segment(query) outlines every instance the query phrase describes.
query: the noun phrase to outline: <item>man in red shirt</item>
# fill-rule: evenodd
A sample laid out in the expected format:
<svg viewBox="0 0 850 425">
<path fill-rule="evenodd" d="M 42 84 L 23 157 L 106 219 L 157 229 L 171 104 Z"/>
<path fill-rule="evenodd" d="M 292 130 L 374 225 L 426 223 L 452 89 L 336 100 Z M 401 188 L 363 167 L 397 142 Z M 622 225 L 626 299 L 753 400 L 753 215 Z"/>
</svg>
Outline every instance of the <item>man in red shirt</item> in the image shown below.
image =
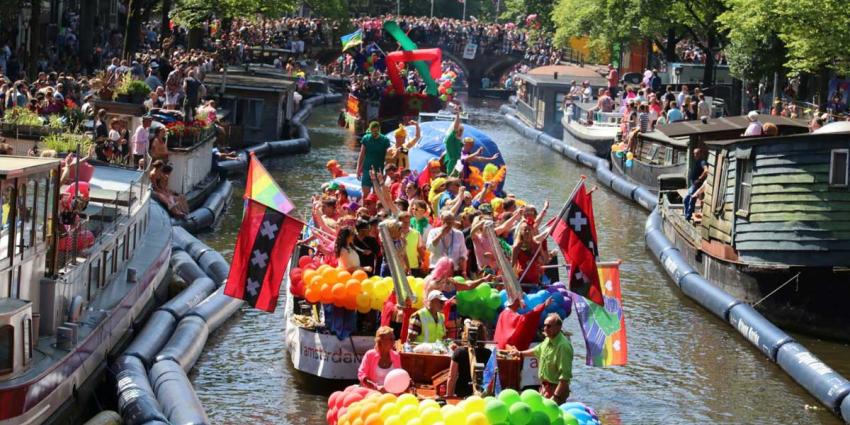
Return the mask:
<svg viewBox="0 0 850 425">
<path fill-rule="evenodd" d="M 521 306 L 521 300 L 517 300 L 500 313 L 496 326 L 494 338 L 499 349 L 505 349 L 511 346 L 515 347 L 520 351 L 528 349 L 536 334 L 542 313 L 554 300 L 550 297 L 545 302 L 540 304 L 530 311 L 523 314 L 517 313 Z"/>
</svg>

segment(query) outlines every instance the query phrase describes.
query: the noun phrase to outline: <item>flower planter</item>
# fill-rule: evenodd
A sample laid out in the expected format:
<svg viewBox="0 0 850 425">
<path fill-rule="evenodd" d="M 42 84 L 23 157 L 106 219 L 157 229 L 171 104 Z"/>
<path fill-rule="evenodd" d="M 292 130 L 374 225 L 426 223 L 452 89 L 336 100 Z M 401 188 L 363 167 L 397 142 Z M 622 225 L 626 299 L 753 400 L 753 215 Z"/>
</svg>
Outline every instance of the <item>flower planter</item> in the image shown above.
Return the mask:
<svg viewBox="0 0 850 425">
<path fill-rule="evenodd" d="M 136 104 L 143 104 L 145 100 L 146 95 L 142 93 L 134 93 L 130 94 L 130 102 Z"/>
<path fill-rule="evenodd" d="M 117 102 L 128 103 L 132 103 L 131 100 L 131 96 L 128 94 L 117 94 L 115 98 L 116 103 Z"/>
</svg>

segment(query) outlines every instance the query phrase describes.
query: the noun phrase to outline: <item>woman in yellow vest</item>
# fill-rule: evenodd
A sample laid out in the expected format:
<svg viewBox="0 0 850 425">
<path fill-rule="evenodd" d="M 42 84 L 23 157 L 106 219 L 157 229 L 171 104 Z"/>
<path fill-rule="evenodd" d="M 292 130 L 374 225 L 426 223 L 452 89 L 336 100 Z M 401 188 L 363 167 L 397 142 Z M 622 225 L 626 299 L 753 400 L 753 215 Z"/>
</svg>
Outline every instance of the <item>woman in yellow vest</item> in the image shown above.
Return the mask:
<svg viewBox="0 0 850 425">
<path fill-rule="evenodd" d="M 443 340 L 446 334 L 445 317 L 442 310 L 447 299 L 440 290 L 433 290 L 428 293 L 424 307 L 416 312 L 411 316 L 406 340 L 418 343 L 432 343 Z"/>
</svg>

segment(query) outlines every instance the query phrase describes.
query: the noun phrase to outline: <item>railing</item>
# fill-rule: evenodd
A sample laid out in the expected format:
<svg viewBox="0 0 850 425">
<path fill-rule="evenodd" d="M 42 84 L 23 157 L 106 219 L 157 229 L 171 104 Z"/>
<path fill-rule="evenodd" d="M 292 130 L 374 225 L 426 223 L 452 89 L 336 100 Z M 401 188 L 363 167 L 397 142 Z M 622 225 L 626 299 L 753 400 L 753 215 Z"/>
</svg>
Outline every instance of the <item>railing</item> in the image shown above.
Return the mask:
<svg viewBox="0 0 850 425">
<path fill-rule="evenodd" d="M 624 114 L 617 112 L 606 112 L 591 110 L 596 104 L 581 104 L 574 102 L 569 103 L 565 114 L 573 121 L 577 121 L 583 125 L 590 125 L 614 127 L 618 127 L 621 123 Z"/>
</svg>

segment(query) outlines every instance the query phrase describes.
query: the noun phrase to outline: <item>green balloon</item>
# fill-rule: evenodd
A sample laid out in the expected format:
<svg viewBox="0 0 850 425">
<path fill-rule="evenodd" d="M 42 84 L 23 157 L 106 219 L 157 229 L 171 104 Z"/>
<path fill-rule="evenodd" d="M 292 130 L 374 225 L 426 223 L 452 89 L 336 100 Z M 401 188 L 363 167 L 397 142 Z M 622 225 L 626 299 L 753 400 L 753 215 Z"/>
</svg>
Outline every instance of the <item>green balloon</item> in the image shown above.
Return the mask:
<svg viewBox="0 0 850 425">
<path fill-rule="evenodd" d="M 466 280 L 464 277 L 460 276 L 456 276 L 452 278 L 458 283 L 460 283 L 462 284 L 466 282 Z"/>
<path fill-rule="evenodd" d="M 534 412 L 543 411 L 543 398 L 541 394 L 535 390 L 531 389 L 528 389 L 522 392 L 521 397 L 522 402 L 528 404 Z"/>
<path fill-rule="evenodd" d="M 564 411 L 562 415 L 563 423 L 565 425 L 579 425 L 579 421 L 572 414 L 565 412 Z"/>
<path fill-rule="evenodd" d="M 522 401 L 519 401 L 512 404 L 509 408 L 509 415 L 510 421 L 512 425 L 526 425 L 530 423 L 532 416 L 532 410 L 530 406 Z"/>
<path fill-rule="evenodd" d="M 485 283 L 483 283 L 475 288 L 475 290 L 476 294 L 479 299 L 486 300 L 489 296 L 491 292 L 491 288 L 489 284 Z"/>
<path fill-rule="evenodd" d="M 509 407 L 515 403 L 521 401 L 520 394 L 516 390 L 510 389 L 505 389 L 499 393 L 498 398 Z"/>
<path fill-rule="evenodd" d="M 551 422 L 555 423 L 556 419 L 560 418 L 562 413 L 557 403 L 550 399 L 543 399 L 543 412 L 545 412 Z"/>
<path fill-rule="evenodd" d="M 497 399 L 494 399 L 487 402 L 484 413 L 488 420 L 492 423 L 504 422 L 508 420 L 509 412 L 508 406 L 502 401 Z"/>
<path fill-rule="evenodd" d="M 446 89 L 446 93 L 448 94 L 452 94 L 453 92 L 453 88 L 450 87 Z"/>
<path fill-rule="evenodd" d="M 551 425 L 565 425 L 565 423 L 563 417 L 559 415 L 556 419 L 551 421 Z"/>
<path fill-rule="evenodd" d="M 551 422 L 548 416 L 542 411 L 534 411 L 531 416 L 531 421 L 530 419 L 529 425 L 551 425 Z"/>
<path fill-rule="evenodd" d="M 495 294 L 491 293 L 487 299 L 486 301 L 486 305 L 489 309 L 493 310 L 498 309 L 498 308 L 501 304 L 501 298 L 498 294 L 498 293 Z"/>
</svg>

